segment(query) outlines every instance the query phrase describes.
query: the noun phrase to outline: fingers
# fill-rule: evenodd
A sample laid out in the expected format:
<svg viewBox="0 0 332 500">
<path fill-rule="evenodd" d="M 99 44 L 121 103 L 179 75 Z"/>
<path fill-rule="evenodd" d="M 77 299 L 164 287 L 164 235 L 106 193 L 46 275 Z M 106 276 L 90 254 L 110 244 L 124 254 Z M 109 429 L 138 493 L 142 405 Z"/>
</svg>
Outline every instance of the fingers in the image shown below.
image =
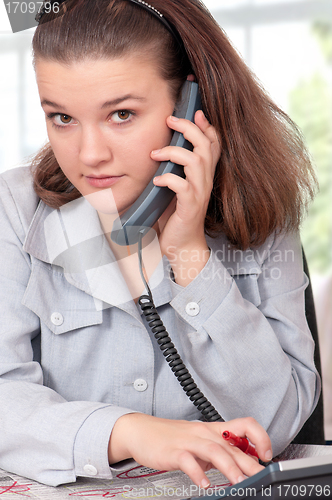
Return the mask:
<svg viewBox="0 0 332 500">
<path fill-rule="evenodd" d="M 218 137 L 215 128 L 209 123 L 204 114 L 202 110 L 198 110 L 195 115 L 194 123 L 188 120 L 178 118 L 174 116 L 167 117 L 167 125 L 171 128 L 177 131 L 182 133 L 187 140 L 192 143 L 194 147 L 198 147 L 200 138 L 200 130 L 211 144 L 218 143 Z"/>
<path fill-rule="evenodd" d="M 200 457 L 202 459 L 206 462 L 210 462 L 213 466 L 224 474 L 233 485 L 244 480 L 246 471 L 250 469 L 248 465 L 241 463 L 236 457 L 238 454 L 231 449 L 224 447 L 222 443 L 211 442 L 211 443 L 201 450 Z M 250 460 L 249 456 L 244 458 L 246 458 Z"/>
<path fill-rule="evenodd" d="M 263 470 L 263 468 L 255 458 L 249 455 L 247 455 L 240 450 L 234 446 L 230 445 L 226 442 L 225 456 L 221 457 L 214 461 L 214 466 L 220 470 L 235 484 L 242 481 L 247 477 L 249 477 Z"/>
<path fill-rule="evenodd" d="M 207 488 L 210 484 L 205 472 L 211 468 L 216 468 L 225 475 L 232 484 L 236 484 L 244 480 L 248 476 L 255 474 L 261 471 L 263 467 L 257 463 L 255 459 L 245 454 L 235 447 L 224 446 L 222 442 L 217 442 L 216 438 L 212 434 L 209 438 L 201 439 L 197 438 L 197 436 L 193 436 L 191 445 L 187 444 L 187 449 L 177 451 L 174 455 L 172 462 L 172 469 L 179 469 L 186 473 L 195 484 L 203 488 Z"/>
<path fill-rule="evenodd" d="M 218 136 L 215 128 L 209 123 L 202 110 L 198 110 L 195 115 L 194 123 L 187 120 L 174 120 L 172 116 L 166 121 L 169 127 L 182 133 L 187 140 L 198 150 L 202 147 L 207 146 L 210 148 L 213 158 L 213 162 L 216 164 L 221 154 L 221 149 Z M 208 140 L 205 143 L 201 141 L 202 135 Z"/>
<path fill-rule="evenodd" d="M 207 463 L 211 463 L 214 467 L 220 471 L 234 484 L 243 481 L 247 476 L 251 476 L 261 471 L 263 468 L 255 459 L 249 455 L 247 455 L 237 448 L 228 444 L 228 443 L 222 440 L 218 441 L 215 437 L 211 436 L 211 442 L 201 450 L 199 456 Z"/>
<path fill-rule="evenodd" d="M 247 476 L 251 476 L 264 469 L 252 456 L 247 455 L 237 448 L 228 444 L 221 436 L 227 425 L 231 425 L 231 422 L 225 423 L 188 423 L 182 424 L 181 435 L 181 447 L 176 446 L 175 454 L 172 454 L 172 468 L 179 468 L 187 474 L 197 486 L 207 487 L 205 471 L 209 470 L 212 467 L 217 469 L 225 475 L 232 484 L 236 484 L 244 480 Z M 241 431 L 241 419 L 237 422 L 237 426 Z M 249 418 L 247 423 L 250 427 Z"/>
<path fill-rule="evenodd" d="M 198 188 L 203 183 L 209 182 L 213 179 L 214 171 L 214 167 L 212 161 L 212 157 L 207 145 L 207 151 L 197 155 L 197 150 L 193 152 L 186 149 L 174 146 L 168 146 L 158 151 L 153 151 L 150 156 L 156 161 L 162 162 L 163 161 L 171 161 L 184 167 L 185 176 L 187 181 Z"/>
<path fill-rule="evenodd" d="M 220 156 L 220 149 L 216 131 L 209 123 L 202 112 L 198 111 L 195 116 L 195 123 L 185 119 L 180 119 L 168 116 L 167 123 L 169 127 L 181 133 L 193 146 L 193 151 L 175 146 L 168 146 L 156 151 L 151 151 L 151 158 L 158 162 L 171 161 L 184 167 L 185 178 L 169 173 L 154 178 L 153 181 L 156 186 L 170 188 L 176 195 L 176 207 L 167 220 L 167 224 L 162 224 L 164 228 L 160 238 L 163 250 L 167 256 L 167 249 L 176 245 L 177 248 L 197 247 L 202 248 L 207 246 L 204 233 L 204 223 L 213 185 L 214 174 L 217 162 Z M 197 273 L 201 270 L 206 262 L 202 262 L 197 268 Z M 188 283 L 187 277 L 183 282 Z"/>
<path fill-rule="evenodd" d="M 194 148 L 193 152 L 186 149 L 173 146 L 168 146 L 160 150 L 154 151 L 150 154 L 155 161 L 171 161 L 179 164 L 185 167 L 189 166 L 193 167 L 204 166 L 203 173 L 209 177 L 213 177 L 216 164 L 220 156 L 221 151 L 217 134 L 214 128 L 205 117 L 203 111 L 197 111 L 195 117 L 195 123 L 188 121 L 190 120 L 180 119 L 172 116 L 167 119 L 167 125 L 174 130 L 182 133 L 185 138 L 192 144 Z M 189 169 L 186 173 L 186 175 L 190 174 Z M 197 176 L 197 168 L 195 174 Z"/>
<path fill-rule="evenodd" d="M 256 450 L 259 456 L 262 461 L 267 462 L 271 460 L 273 456 L 272 447 L 271 442 L 269 437 L 263 428 L 254 418 L 248 417 L 249 418 L 236 419 L 229 422 L 229 429 L 237 435 L 241 437 L 247 437 L 253 445 L 255 445 Z"/>
<path fill-rule="evenodd" d="M 203 469 L 204 465 L 202 460 L 196 460 L 190 452 L 185 451 L 179 454 L 178 461 L 178 466 L 180 470 L 181 470 L 190 477 L 194 484 L 203 488 L 206 488 L 211 485 Z"/>
<path fill-rule="evenodd" d="M 195 429 L 195 433 L 199 435 L 201 439 L 193 441 L 195 447 L 186 449 L 195 456 L 195 458 L 202 470 L 207 470 L 211 465 L 220 471 L 234 484 L 242 481 L 246 478 L 259 472 L 264 469 L 259 463 L 256 458 L 246 454 L 236 447 L 231 445 L 221 437 L 222 433 L 226 428 L 239 436 L 247 437 L 256 447 L 261 459 L 265 461 L 272 459 L 272 449 L 270 440 L 266 432 L 261 425 L 256 422 L 253 418 L 241 418 L 225 423 L 209 423 Z M 185 471 L 197 485 L 202 485 L 196 480 L 203 480 L 201 475 L 192 476 L 190 470 Z M 220 439 L 216 436 L 219 435 Z"/>
<path fill-rule="evenodd" d="M 192 222 L 203 225 L 211 190 L 206 184 L 204 189 L 201 182 L 200 188 L 195 188 L 192 183 L 189 183 L 187 179 L 184 179 L 174 174 L 168 173 L 153 179 L 154 184 L 160 187 L 166 186 L 173 191 L 177 195 L 171 207 L 167 211 L 167 215 L 162 215 L 160 228 L 161 232 L 170 217 L 175 218 L 174 221 L 180 222 L 187 227 L 190 235 L 185 238 L 186 234 L 183 227 L 181 234 L 183 241 L 190 242 L 194 241 L 192 233 L 194 230 L 194 236 L 199 235 L 199 229 L 194 226 Z M 180 240 L 176 240 L 179 247 L 183 246 Z M 165 248 L 172 247 L 172 244 L 168 244 Z M 174 204 L 176 208 L 174 211 Z"/>
<path fill-rule="evenodd" d="M 196 112 L 195 118 L 195 122 L 197 125 L 211 142 L 212 150 L 214 155 L 217 162 L 221 154 L 221 149 L 218 136 L 215 129 L 209 122 L 205 116 L 202 110 Z"/>
<path fill-rule="evenodd" d="M 155 185 L 168 187 L 178 195 L 182 193 L 182 203 L 189 203 L 193 201 L 193 196 L 196 196 L 200 206 L 204 208 L 209 199 L 213 184 L 214 173 L 219 154 L 217 150 L 218 143 L 216 131 L 209 123 L 202 112 L 198 111 L 195 117 L 196 124 L 184 119 L 178 119 L 174 117 L 169 117 L 167 121 L 168 125 L 175 130 L 181 132 L 184 136 L 194 147 L 193 151 L 174 146 L 168 146 L 151 153 L 151 157 L 156 161 L 171 161 L 178 164 L 183 165 L 186 177 L 185 179 L 171 174 L 165 174 L 154 179 Z M 190 187 L 192 188 L 191 199 L 187 196 L 190 192 Z"/>
</svg>

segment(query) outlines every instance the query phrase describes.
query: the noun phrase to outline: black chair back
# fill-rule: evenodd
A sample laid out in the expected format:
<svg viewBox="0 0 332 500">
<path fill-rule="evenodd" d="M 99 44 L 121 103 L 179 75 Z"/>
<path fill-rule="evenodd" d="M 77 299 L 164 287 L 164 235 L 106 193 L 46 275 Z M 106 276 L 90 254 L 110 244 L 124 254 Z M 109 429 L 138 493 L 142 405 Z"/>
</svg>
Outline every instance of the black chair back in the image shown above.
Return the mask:
<svg viewBox="0 0 332 500">
<path fill-rule="evenodd" d="M 309 444 L 324 445 L 325 443 L 324 427 L 323 404 L 323 395 L 321 394 L 318 403 L 313 413 L 305 423 L 302 428 L 293 441 L 293 443 L 300 444 Z M 305 307 L 307 322 L 315 343 L 314 359 L 316 367 L 321 377 L 321 365 L 319 345 L 318 333 L 313 295 L 309 272 L 306 258 L 303 250 L 303 259 L 304 273 L 308 276 L 309 284 L 305 292 Z"/>
</svg>

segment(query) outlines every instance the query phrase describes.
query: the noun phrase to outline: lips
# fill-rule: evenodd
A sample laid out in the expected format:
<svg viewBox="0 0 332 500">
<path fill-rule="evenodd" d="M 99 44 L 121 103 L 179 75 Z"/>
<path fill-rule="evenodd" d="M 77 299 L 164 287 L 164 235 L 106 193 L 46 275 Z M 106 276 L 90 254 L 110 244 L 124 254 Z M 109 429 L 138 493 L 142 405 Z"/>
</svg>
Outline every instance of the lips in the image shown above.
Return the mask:
<svg viewBox="0 0 332 500">
<path fill-rule="evenodd" d="M 102 175 L 104 176 L 87 176 L 85 177 L 87 181 L 90 185 L 94 187 L 101 188 L 109 187 L 113 185 L 119 181 L 123 176 L 108 176 Z"/>
</svg>

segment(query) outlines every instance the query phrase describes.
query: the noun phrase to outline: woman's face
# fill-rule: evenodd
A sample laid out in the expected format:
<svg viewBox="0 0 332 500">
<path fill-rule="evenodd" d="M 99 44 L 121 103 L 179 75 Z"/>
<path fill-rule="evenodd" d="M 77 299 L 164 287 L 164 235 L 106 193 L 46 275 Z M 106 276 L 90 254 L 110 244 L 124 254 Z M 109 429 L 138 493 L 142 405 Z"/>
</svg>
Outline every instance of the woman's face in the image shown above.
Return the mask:
<svg viewBox="0 0 332 500">
<path fill-rule="evenodd" d="M 174 103 L 168 83 L 159 76 L 157 69 L 152 62 L 142 57 L 134 56 L 110 60 L 88 60 L 68 65 L 39 59 L 36 64 L 36 76 L 42 106 L 45 112 L 49 139 L 56 158 L 65 175 L 83 196 L 111 187 L 118 212 L 126 210 L 138 197 L 156 172 L 159 164 L 150 158 L 151 151 L 162 148 L 170 142 L 172 133 L 166 124 L 166 118 L 173 113 Z"/>
</svg>

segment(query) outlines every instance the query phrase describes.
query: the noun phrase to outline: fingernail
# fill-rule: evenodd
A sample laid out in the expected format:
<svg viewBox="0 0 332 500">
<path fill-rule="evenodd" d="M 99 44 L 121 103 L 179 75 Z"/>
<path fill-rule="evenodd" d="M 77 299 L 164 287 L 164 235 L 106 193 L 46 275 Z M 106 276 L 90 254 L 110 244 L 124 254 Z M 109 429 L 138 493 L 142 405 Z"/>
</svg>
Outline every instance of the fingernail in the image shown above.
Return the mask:
<svg viewBox="0 0 332 500">
<path fill-rule="evenodd" d="M 154 150 L 150 153 L 153 154 L 155 154 L 153 155 L 160 153 L 161 149 L 157 149 L 159 150 Z"/>
<path fill-rule="evenodd" d="M 158 181 L 160 178 L 160 176 L 157 176 L 153 178 L 153 182 L 158 182 Z"/>
<path fill-rule="evenodd" d="M 170 115 L 170 119 L 173 121 L 179 121 L 179 118 L 175 116 L 172 115 L 171 117 Z"/>
<path fill-rule="evenodd" d="M 268 450 L 265 455 L 266 462 L 267 461 L 268 461 L 272 460 L 273 454 L 272 455 L 272 450 Z"/>
<path fill-rule="evenodd" d="M 239 483 L 245 480 L 246 479 L 245 476 L 241 475 L 241 477 L 240 475 L 237 482 Z"/>
<path fill-rule="evenodd" d="M 210 482 L 206 479 L 204 478 L 201 483 L 202 487 L 204 488 L 208 488 L 210 486 Z"/>
</svg>

